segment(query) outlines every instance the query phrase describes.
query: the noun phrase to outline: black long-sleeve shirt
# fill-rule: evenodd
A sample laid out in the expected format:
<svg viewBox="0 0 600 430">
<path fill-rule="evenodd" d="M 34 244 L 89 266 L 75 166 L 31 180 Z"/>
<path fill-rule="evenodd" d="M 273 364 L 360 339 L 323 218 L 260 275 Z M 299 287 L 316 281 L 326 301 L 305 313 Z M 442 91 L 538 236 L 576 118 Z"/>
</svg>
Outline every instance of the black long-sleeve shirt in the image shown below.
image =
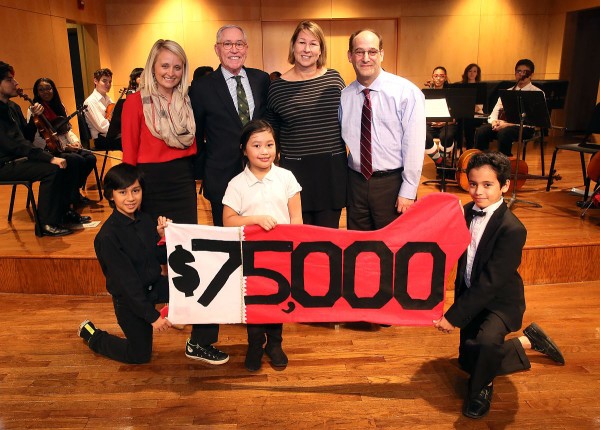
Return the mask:
<svg viewBox="0 0 600 430">
<path fill-rule="evenodd" d="M 148 287 L 157 283 L 161 276 L 161 269 L 160 264 L 166 264 L 166 247 L 157 245 L 159 238 L 156 228 L 156 224 L 149 215 L 138 211 L 133 220 L 115 209 L 111 215 L 106 221 L 95 238 L 94 245 L 97 257 L 106 279 L 106 287 L 109 293 L 114 297 L 125 300 L 135 314 L 149 323 L 156 321 L 160 315 L 151 300 L 147 297 Z"/>
<path fill-rule="evenodd" d="M 49 162 L 54 156 L 38 147 L 33 146 L 32 141 L 36 131 L 31 125 L 27 124 L 19 105 L 9 100 L 8 103 L 0 102 L 0 166 L 7 162 L 20 158 L 26 157 L 30 160 Z"/>
</svg>

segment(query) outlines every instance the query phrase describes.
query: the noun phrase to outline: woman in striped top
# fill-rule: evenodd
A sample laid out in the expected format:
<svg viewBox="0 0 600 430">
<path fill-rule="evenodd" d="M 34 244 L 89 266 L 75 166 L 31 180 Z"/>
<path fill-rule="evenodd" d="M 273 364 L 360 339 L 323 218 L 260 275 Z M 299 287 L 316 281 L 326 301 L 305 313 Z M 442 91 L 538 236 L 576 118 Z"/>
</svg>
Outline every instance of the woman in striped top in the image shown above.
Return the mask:
<svg viewBox="0 0 600 430">
<path fill-rule="evenodd" d="M 292 171 L 303 189 L 301 196 L 304 223 L 338 229 L 341 210 L 345 206 L 346 194 L 347 159 L 346 149 L 341 136 L 338 112 L 341 90 L 346 86 L 338 71 L 325 68 L 326 58 L 325 38 L 321 28 L 313 21 L 303 21 L 297 27 L 291 39 L 288 61 L 294 66 L 277 80 L 272 82 L 269 91 L 267 103 L 267 119 L 273 126 L 276 131 L 281 152 L 280 166 Z"/>
</svg>

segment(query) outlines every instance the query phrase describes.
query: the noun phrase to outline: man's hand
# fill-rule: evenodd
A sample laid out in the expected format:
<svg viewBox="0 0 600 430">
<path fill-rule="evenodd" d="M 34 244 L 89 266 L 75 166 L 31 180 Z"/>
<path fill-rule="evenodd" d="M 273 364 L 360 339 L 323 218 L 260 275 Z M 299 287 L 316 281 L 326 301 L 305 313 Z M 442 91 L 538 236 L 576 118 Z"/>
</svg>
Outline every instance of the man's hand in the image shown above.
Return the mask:
<svg viewBox="0 0 600 430">
<path fill-rule="evenodd" d="M 44 110 L 43 106 L 39 103 L 36 103 L 30 107 L 30 110 L 32 114 L 37 116 L 42 114 Z"/>
<path fill-rule="evenodd" d="M 396 204 L 396 208 L 398 213 L 405 213 L 408 209 L 414 202 L 414 199 L 409 199 L 402 197 L 398 196 Z"/>
<path fill-rule="evenodd" d="M 503 120 L 494 120 L 492 123 L 492 130 L 494 131 L 498 131 L 503 129 L 512 125 L 512 124 L 507 122 Z"/>
</svg>

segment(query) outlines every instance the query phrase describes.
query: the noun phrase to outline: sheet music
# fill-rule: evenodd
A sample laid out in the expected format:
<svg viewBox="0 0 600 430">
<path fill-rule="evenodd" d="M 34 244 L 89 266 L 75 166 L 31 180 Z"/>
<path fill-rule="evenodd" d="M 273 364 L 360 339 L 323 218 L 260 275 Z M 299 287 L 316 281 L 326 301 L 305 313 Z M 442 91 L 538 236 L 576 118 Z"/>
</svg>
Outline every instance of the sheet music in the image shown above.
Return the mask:
<svg viewBox="0 0 600 430">
<path fill-rule="evenodd" d="M 427 118 L 451 118 L 449 111 L 447 103 L 445 98 L 441 98 L 439 99 L 425 99 L 425 112 Z"/>
</svg>

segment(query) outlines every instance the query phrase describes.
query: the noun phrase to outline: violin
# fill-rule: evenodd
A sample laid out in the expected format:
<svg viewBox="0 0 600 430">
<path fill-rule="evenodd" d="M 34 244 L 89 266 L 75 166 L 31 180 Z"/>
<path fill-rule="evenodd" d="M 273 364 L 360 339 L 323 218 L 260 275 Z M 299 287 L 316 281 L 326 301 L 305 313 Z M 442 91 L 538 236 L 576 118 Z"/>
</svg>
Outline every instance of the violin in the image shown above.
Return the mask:
<svg viewBox="0 0 600 430">
<path fill-rule="evenodd" d="M 61 145 L 56 131 L 47 118 L 43 115 L 33 115 L 33 120 L 40 134 L 44 139 L 46 143 L 45 149 L 54 155 L 59 155 Z M 33 106 L 35 103 L 29 96 L 25 94 L 21 88 L 17 88 L 17 92 L 18 96 L 26 100 Z"/>
<path fill-rule="evenodd" d="M 110 122 L 112 119 L 113 112 L 116 106 L 116 104 L 123 96 L 128 93 L 128 88 L 123 88 L 119 90 L 120 96 L 117 101 L 117 102 L 113 103 L 110 103 L 106 108 L 105 119 L 106 119 Z"/>
<path fill-rule="evenodd" d="M 70 119 L 79 114 L 81 114 L 87 109 L 87 105 L 83 105 L 75 110 L 76 111 L 66 117 L 58 116 L 52 120 L 50 122 L 56 131 L 58 135 L 63 135 L 69 132 L 72 128 L 69 121 Z"/>
<path fill-rule="evenodd" d="M 511 180 L 509 185 L 508 192 L 512 192 L 516 185 L 516 190 L 520 190 L 524 185 L 528 179 L 532 180 L 536 179 L 548 181 L 548 176 L 534 175 L 528 173 L 528 164 L 523 160 L 518 160 L 514 157 L 510 157 L 511 171 Z M 475 154 L 483 152 L 477 149 L 469 149 L 460 156 L 457 165 L 457 169 L 455 174 L 455 178 L 457 182 L 464 191 L 469 191 L 469 181 L 466 172 L 467 164 Z M 560 175 L 556 174 L 551 177 L 555 180 L 560 180 L 563 178 Z M 517 180 L 515 185 L 514 177 L 516 171 L 517 173 Z"/>
</svg>

